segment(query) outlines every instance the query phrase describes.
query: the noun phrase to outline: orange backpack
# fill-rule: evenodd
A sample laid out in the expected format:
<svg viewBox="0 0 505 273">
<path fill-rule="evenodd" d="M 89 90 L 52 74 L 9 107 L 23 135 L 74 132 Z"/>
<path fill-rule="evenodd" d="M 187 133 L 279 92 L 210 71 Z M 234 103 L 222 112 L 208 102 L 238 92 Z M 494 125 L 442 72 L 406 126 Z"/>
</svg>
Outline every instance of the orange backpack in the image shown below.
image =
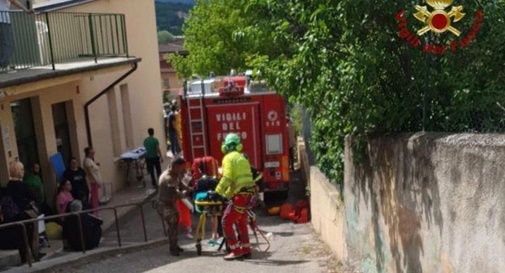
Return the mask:
<svg viewBox="0 0 505 273">
<path fill-rule="evenodd" d="M 299 216 L 297 220 L 296 218 L 296 223 L 301 224 L 308 223 L 309 221 L 309 212 L 308 208 L 303 208 L 301 211 Z"/>
<path fill-rule="evenodd" d="M 310 211 L 309 210 L 310 206 L 307 200 L 301 200 L 296 203 L 295 215 L 293 221 L 299 224 L 307 223 L 309 220 L 310 214 L 309 216 Z"/>
<path fill-rule="evenodd" d="M 292 218 L 295 214 L 295 208 L 292 204 L 288 203 L 286 203 L 282 205 L 280 209 L 280 216 L 282 219 L 289 220 L 293 220 Z"/>
</svg>

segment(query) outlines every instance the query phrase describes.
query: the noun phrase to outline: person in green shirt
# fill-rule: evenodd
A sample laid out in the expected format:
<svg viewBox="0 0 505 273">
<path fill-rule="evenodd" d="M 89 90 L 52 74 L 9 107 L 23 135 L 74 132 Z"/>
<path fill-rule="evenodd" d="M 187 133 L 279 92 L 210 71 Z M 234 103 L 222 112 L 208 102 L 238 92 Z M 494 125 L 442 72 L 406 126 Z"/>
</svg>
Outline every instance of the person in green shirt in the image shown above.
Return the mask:
<svg viewBox="0 0 505 273">
<path fill-rule="evenodd" d="M 144 140 L 144 146 L 146 151 L 145 158 L 147 166 L 147 169 L 150 175 L 152 180 L 152 185 L 156 190 L 158 186 L 157 181 L 157 177 L 161 176 L 161 164 L 163 161 L 163 159 L 158 139 L 154 138 L 154 129 L 149 127 L 148 132 L 149 136 Z M 156 175 L 155 173 L 156 170 Z"/>
<path fill-rule="evenodd" d="M 34 163 L 32 167 L 30 172 L 24 177 L 24 182 L 32 193 L 35 198 L 36 205 L 40 208 L 44 202 L 45 200 L 43 184 L 41 177 L 40 170 L 40 166 L 38 163 Z"/>
</svg>

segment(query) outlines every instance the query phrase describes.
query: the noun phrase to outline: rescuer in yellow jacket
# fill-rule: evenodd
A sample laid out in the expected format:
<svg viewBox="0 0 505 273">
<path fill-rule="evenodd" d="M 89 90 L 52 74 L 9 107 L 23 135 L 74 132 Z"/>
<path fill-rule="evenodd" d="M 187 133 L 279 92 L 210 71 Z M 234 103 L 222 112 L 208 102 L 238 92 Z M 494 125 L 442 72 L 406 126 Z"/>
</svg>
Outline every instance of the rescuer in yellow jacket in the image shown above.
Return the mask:
<svg viewBox="0 0 505 273">
<path fill-rule="evenodd" d="M 255 193 L 255 184 L 253 178 L 249 161 L 241 153 L 243 147 L 237 134 L 228 134 L 222 146 L 222 150 L 225 155 L 222 162 L 222 177 L 216 188 L 216 193 L 226 198 L 231 200 L 224 213 L 222 220 L 224 235 L 231 250 L 229 254 L 225 256 L 225 260 L 232 260 L 243 257 L 250 258 L 251 254 L 251 249 L 248 232 L 248 218 L 247 209 L 249 208 L 251 200 Z M 240 244 L 237 238 L 233 226 L 235 224 L 239 227 L 239 232 Z"/>
</svg>

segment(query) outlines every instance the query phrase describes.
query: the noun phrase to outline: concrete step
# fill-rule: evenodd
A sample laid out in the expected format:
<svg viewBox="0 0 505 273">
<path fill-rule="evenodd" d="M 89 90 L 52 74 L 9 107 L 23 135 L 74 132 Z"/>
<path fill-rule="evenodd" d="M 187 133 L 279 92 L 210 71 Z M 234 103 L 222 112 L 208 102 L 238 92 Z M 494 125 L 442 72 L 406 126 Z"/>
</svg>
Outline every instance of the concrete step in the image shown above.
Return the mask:
<svg viewBox="0 0 505 273">
<path fill-rule="evenodd" d="M 18 250 L 0 250 L 0 271 L 10 268 L 18 266 L 21 264 L 21 261 Z M 50 259 L 59 253 L 63 250 L 63 242 L 60 240 L 50 240 L 50 247 L 43 248 L 39 251 L 46 254 L 41 260 L 45 260 Z"/>
<path fill-rule="evenodd" d="M 21 261 L 18 250 L 0 250 L 0 271 L 5 270 L 11 267 L 17 266 L 17 265 L 21 264 Z"/>
</svg>

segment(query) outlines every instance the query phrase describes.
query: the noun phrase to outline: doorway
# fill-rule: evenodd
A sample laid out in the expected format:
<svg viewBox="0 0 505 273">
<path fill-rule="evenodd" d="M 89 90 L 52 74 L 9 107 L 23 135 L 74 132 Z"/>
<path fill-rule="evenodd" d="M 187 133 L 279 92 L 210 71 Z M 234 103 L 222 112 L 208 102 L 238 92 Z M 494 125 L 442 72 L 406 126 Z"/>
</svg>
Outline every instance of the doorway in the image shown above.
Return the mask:
<svg viewBox="0 0 505 273">
<path fill-rule="evenodd" d="M 18 152 L 18 158 L 20 162 L 22 162 L 27 170 L 35 163 L 39 163 L 39 156 L 35 132 L 33 112 L 31 99 L 29 98 L 12 102 L 11 105 L 12 116 L 15 129 L 16 141 Z"/>
<path fill-rule="evenodd" d="M 67 110 L 67 102 L 60 102 L 52 105 L 52 113 L 55 132 L 57 151 L 61 154 L 66 168 L 69 168 L 68 164 L 72 156 L 72 148 L 70 135 L 70 131 L 69 120 Z"/>
</svg>

